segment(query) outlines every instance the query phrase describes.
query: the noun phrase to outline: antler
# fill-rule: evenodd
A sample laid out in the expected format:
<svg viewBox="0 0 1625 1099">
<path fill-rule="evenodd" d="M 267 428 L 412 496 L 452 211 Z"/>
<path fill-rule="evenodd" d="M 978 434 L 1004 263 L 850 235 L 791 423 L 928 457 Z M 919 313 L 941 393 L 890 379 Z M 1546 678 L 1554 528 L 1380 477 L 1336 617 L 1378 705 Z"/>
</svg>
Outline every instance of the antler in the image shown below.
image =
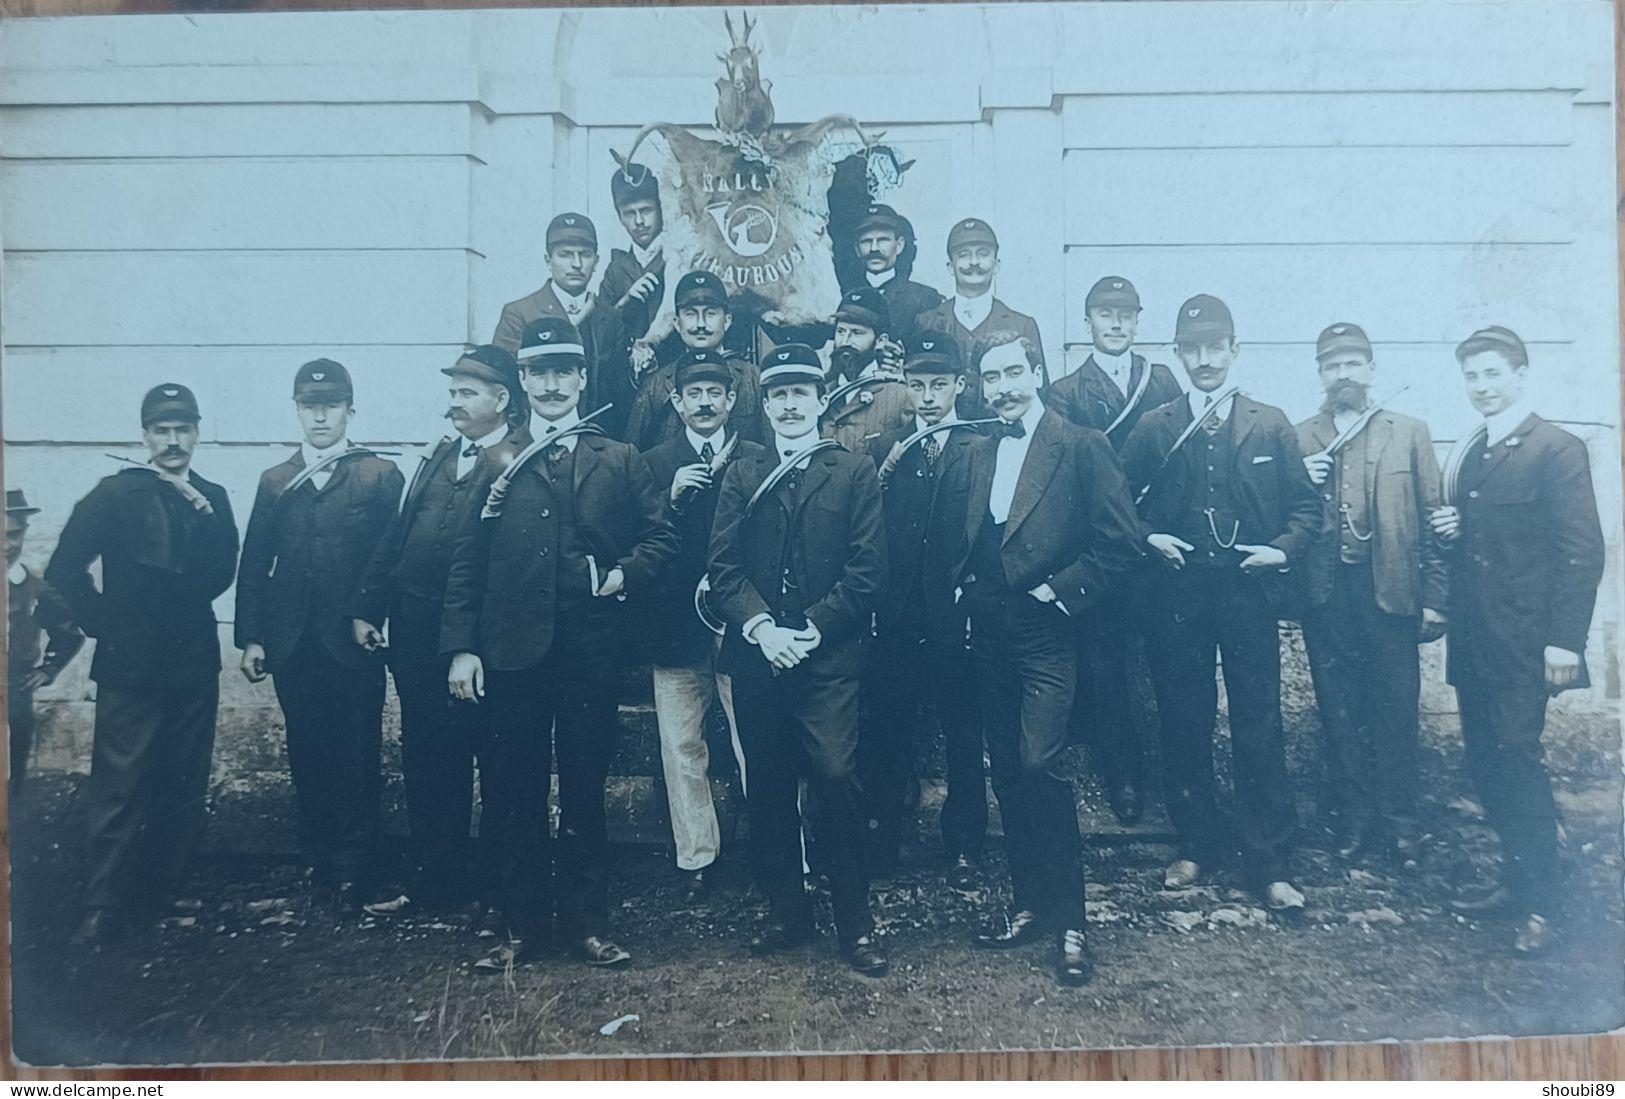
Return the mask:
<svg viewBox="0 0 1625 1099">
<path fill-rule="evenodd" d="M 733 26 L 729 13 L 724 12 L 725 26 L 729 34 L 731 46 L 737 48 L 741 46 L 741 42 Z"/>
<path fill-rule="evenodd" d="M 756 23 L 751 18 L 747 10 L 742 13 L 743 33 L 739 44 L 748 46 L 751 33 Z"/>
</svg>

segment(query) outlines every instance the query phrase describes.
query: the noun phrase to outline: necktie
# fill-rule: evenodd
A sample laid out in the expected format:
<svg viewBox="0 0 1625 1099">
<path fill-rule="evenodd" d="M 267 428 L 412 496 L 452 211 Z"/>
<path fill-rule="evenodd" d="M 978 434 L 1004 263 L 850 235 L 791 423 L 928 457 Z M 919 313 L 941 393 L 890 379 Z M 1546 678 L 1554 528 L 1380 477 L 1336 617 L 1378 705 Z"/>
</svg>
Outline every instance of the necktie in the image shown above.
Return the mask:
<svg viewBox="0 0 1625 1099">
<path fill-rule="evenodd" d="M 710 441 L 706 441 L 703 445 L 700 451 L 700 458 L 702 462 L 708 465 L 714 460 L 715 454 L 715 449 Z"/>
<path fill-rule="evenodd" d="M 558 462 L 563 460 L 568 455 L 569 450 L 564 442 L 557 442 L 550 446 L 547 453 L 547 457 L 550 462 Z"/>
<path fill-rule="evenodd" d="M 940 454 L 940 441 L 936 435 L 930 435 L 925 438 L 922 443 L 928 466 L 933 468 Z"/>
<path fill-rule="evenodd" d="M 1002 430 L 1005 437 L 1016 439 L 1024 438 L 1027 432 L 1023 421 L 1019 419 L 1002 425 Z"/>
<path fill-rule="evenodd" d="M 1211 436 L 1216 435 L 1222 425 L 1222 418 L 1215 413 L 1206 418 L 1203 422 L 1203 430 Z M 1204 414 L 1213 412 L 1211 395 L 1209 396 L 1204 407 Z"/>
<path fill-rule="evenodd" d="M 481 449 L 477 443 L 470 441 L 461 451 L 461 457 L 466 458 L 471 458 L 476 456 Z"/>
</svg>

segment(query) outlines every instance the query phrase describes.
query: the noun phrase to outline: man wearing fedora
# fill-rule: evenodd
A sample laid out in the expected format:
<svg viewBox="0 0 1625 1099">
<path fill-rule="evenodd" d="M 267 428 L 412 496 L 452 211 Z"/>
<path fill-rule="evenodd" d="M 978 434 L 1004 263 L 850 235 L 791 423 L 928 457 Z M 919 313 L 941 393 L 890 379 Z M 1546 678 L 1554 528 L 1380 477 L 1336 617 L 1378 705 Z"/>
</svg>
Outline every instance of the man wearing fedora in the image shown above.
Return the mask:
<svg viewBox="0 0 1625 1099">
<path fill-rule="evenodd" d="M 219 694 L 220 644 L 212 602 L 230 586 L 237 561 L 238 535 L 225 489 L 190 470 L 201 418 L 196 398 L 186 386 L 170 382 L 153 388 L 142 400 L 141 421 L 150 464 L 107 476 L 73 508 L 44 577 L 63 596 L 82 630 L 97 641 L 90 674 L 97 687 L 91 774 L 83 789 L 90 832 L 85 881 L 86 915 L 72 941 L 90 946 L 159 907 L 185 867 L 203 823 Z M 98 557 L 102 564 L 99 590 L 88 570 Z"/>
<path fill-rule="evenodd" d="M 382 627 L 388 622 L 387 658 L 401 706 L 401 752 L 411 843 L 418 877 L 411 899 L 432 906 L 454 905 L 467 899 L 471 885 L 467 872 L 475 748 L 472 729 L 461 711 L 446 704 L 447 658 L 440 654 L 440 622 L 453 550 L 472 499 L 482 500 L 491 482 L 529 441 L 528 408 L 513 355 L 491 344 L 471 348 L 441 372 L 449 378 L 448 418 L 457 434 L 442 439 L 425 458 L 412 479 L 404 501 L 374 551 L 350 607 L 354 641 L 369 652 L 383 646 Z"/>
<path fill-rule="evenodd" d="M 20 561 L 30 518 L 41 509 L 30 506 L 22 489 L 6 490 L 6 555 L 9 603 L 7 643 L 8 687 L 7 713 L 10 738 L 9 790 L 14 800 L 20 791 L 32 750 L 35 728 L 34 691 L 55 681 L 83 645 L 84 635 L 74 623 L 71 610 L 52 586 Z M 42 633 L 48 641 L 42 652 L 40 641 Z"/>
</svg>

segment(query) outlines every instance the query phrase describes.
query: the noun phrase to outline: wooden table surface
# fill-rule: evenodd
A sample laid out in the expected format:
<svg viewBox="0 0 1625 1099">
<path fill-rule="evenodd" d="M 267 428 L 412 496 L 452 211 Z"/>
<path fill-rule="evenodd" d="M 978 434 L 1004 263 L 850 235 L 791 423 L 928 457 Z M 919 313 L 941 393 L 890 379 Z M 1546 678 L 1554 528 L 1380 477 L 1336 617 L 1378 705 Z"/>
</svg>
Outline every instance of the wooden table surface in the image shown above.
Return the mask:
<svg viewBox="0 0 1625 1099">
<path fill-rule="evenodd" d="M 1023 1079 L 1527 1079 L 1575 1082 L 1625 1079 L 1625 1035 L 1593 1037 L 1355 1045 L 1275 1046 L 1087 1052 L 617 1059 L 557 1061 L 296 1066 L 281 1069 L 105 1070 L 14 1071 L 16 1078 L 48 1080 L 355 1079 L 378 1080 L 505 1079 L 628 1080 Z M 571 4 L 514 3 L 501 0 L 400 0 L 380 4 L 363 0 L 257 0 L 176 4 L 170 0 L 0 0 L 0 17 L 220 11 L 399 9 L 610 6 L 588 0 Z M 1625 16 L 1615 0 L 1616 107 L 1625 96 L 1625 71 L 1618 63 L 1625 50 Z M 0 1048 L 10 1050 L 10 1001 L 0 997 Z M 1625 179 L 1625 133 L 1617 140 L 1618 178 Z M 9 849 L 8 817 L 0 807 L 0 845 Z M 0 873 L 0 907 L 9 910 L 9 880 Z M 1619 227 L 1620 252 L 1625 253 L 1625 221 Z M 1625 211 L 1625 192 L 1622 188 L 1618 209 Z M 0 957 L 0 968 L 9 968 L 8 955 Z"/>
</svg>

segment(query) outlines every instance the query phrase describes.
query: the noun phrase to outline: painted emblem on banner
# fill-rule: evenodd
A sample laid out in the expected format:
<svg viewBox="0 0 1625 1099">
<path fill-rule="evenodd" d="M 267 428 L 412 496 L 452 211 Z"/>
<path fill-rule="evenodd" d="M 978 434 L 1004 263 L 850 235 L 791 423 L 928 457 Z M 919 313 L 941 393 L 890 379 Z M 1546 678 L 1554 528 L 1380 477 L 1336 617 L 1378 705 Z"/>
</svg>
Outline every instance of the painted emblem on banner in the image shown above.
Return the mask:
<svg viewBox="0 0 1625 1099">
<path fill-rule="evenodd" d="M 717 81 L 716 137 L 703 137 L 675 124 L 655 123 L 642 128 L 624 155 L 611 151 L 622 170 L 630 173 L 645 164 L 657 174 L 665 217 L 664 250 L 684 271 L 709 270 L 720 278 L 733 296 L 774 324 L 798 324 L 825 320 L 840 291 L 831 257 L 829 195 L 837 163 L 855 147 L 834 139 L 836 131 L 851 131 L 866 156 L 876 143 L 850 115 L 832 115 L 800 128 L 775 127 L 770 81 L 761 78 L 759 48 L 750 41 L 757 24 L 746 14 L 738 29 L 728 14 L 723 17 L 732 47 L 719 57 L 728 74 Z M 646 338 L 657 341 L 670 329 L 674 279 L 667 281 L 667 298 Z M 871 168 L 891 180 L 906 170 L 887 149 L 888 162 Z"/>
</svg>

